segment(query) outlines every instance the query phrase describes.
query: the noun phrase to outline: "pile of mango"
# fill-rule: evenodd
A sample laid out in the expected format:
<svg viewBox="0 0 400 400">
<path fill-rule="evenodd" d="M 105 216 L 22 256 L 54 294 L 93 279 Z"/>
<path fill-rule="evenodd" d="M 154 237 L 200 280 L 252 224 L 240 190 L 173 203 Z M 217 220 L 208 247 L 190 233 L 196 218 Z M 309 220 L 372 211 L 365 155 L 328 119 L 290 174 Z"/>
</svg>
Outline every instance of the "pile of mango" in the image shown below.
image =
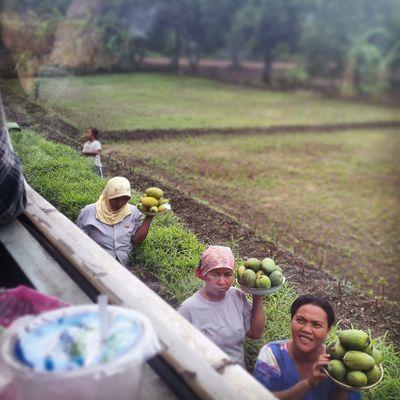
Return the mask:
<svg viewBox="0 0 400 400">
<path fill-rule="evenodd" d="M 378 382 L 381 376 L 381 370 L 379 366 L 382 360 L 382 354 L 372 346 L 369 335 L 362 330 L 350 329 L 339 332 L 339 339 L 329 346 L 327 350 L 328 354 L 333 358 L 328 365 L 327 370 L 331 376 L 341 382 L 356 388 L 368 386 Z"/>
<path fill-rule="evenodd" d="M 248 288 L 262 288 L 266 289 L 280 285 L 283 281 L 282 269 L 276 264 L 272 258 L 265 258 L 262 260 L 255 258 L 249 258 L 244 264 L 238 267 L 237 273 L 239 284 Z"/>
<path fill-rule="evenodd" d="M 140 203 L 137 206 L 139 210 L 145 213 L 162 213 L 172 208 L 169 203 L 170 199 L 163 199 L 164 194 L 163 190 L 157 187 L 151 187 L 145 190 L 145 196 L 140 199 Z"/>
</svg>

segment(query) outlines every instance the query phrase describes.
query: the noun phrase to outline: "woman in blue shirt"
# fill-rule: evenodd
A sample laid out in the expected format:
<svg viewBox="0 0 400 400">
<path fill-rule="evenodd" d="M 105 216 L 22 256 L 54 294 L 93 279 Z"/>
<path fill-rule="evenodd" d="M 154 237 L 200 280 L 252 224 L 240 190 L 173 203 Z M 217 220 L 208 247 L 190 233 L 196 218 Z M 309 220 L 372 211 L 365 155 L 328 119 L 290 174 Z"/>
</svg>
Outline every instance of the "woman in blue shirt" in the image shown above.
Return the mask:
<svg viewBox="0 0 400 400">
<path fill-rule="evenodd" d="M 292 339 L 269 343 L 262 348 L 257 359 L 253 375 L 279 399 L 283 400 L 287 399 L 294 400 L 298 399 L 313 400 L 359 400 L 362 396 L 357 392 L 350 392 L 341 388 L 333 383 L 321 369 L 327 366 L 330 360 L 326 352 L 324 342 L 335 319 L 333 308 L 327 300 L 315 296 L 305 295 L 295 300 L 291 308 L 291 325 Z"/>
</svg>

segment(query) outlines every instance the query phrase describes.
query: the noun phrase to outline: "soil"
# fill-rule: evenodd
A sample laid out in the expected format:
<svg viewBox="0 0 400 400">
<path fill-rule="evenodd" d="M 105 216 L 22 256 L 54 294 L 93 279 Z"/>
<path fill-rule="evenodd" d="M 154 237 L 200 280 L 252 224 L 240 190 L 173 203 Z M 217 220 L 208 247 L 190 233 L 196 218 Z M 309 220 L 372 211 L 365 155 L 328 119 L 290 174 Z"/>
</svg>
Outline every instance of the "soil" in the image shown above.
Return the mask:
<svg viewBox="0 0 400 400">
<path fill-rule="evenodd" d="M 323 296 L 331 301 L 337 312 L 337 316 L 344 328 L 354 324 L 363 329 L 371 328 L 375 337 L 388 331 L 388 338 L 394 342 L 396 348 L 399 349 L 400 339 L 398 333 L 400 326 L 400 308 L 398 304 L 381 298 L 368 296 L 361 291 L 343 283 L 326 272 L 312 268 L 307 262 L 298 256 L 276 246 L 272 243 L 265 240 L 250 228 L 240 223 L 231 217 L 217 210 L 197 201 L 190 196 L 174 188 L 163 185 L 167 197 L 173 199 L 173 207 L 175 212 L 191 231 L 195 232 L 199 239 L 206 243 L 231 244 L 233 240 L 236 244 L 236 250 L 243 257 L 261 257 L 270 256 L 276 259 L 285 271 L 285 275 L 293 288 L 299 293 L 311 293 Z M 35 129 L 51 140 L 68 144 L 76 148 L 80 148 L 81 144 L 78 140 L 81 134 L 77 129 L 45 111 L 39 106 L 7 90 L 2 90 L 2 94 L 6 116 L 9 121 L 16 121 L 23 127 Z M 128 177 L 133 187 L 138 190 L 143 190 L 147 187 L 160 185 L 159 182 L 141 173 L 133 173 L 130 165 L 117 159 L 104 158 L 105 169 L 108 175 L 122 175 Z"/>
<path fill-rule="evenodd" d="M 124 130 L 102 132 L 102 141 L 118 141 L 143 140 L 148 141 L 193 136 L 199 136 L 215 134 L 237 135 L 254 134 L 261 134 L 298 133 L 307 132 L 330 133 L 337 131 L 361 129 L 388 129 L 400 127 L 400 121 L 375 121 L 377 122 L 355 123 L 321 124 L 307 125 L 283 125 L 260 128 L 256 127 L 252 128 L 201 128 L 195 129 L 191 128 L 187 129 L 161 129 L 155 130 L 139 129 L 130 131 Z"/>
</svg>

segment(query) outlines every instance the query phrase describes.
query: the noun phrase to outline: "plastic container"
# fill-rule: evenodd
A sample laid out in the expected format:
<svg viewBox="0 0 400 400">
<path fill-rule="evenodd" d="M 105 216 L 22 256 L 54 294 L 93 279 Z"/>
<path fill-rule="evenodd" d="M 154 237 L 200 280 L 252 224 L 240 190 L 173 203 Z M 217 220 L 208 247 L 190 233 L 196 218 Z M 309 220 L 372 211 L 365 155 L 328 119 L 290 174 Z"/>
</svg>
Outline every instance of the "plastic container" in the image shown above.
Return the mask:
<svg viewBox="0 0 400 400">
<path fill-rule="evenodd" d="M 24 339 L 41 330 L 71 318 L 77 318 L 82 314 L 98 314 L 99 309 L 97 305 L 71 307 L 44 313 L 36 317 L 24 317 L 16 321 L 2 336 L 0 343 L 0 368 L 11 378 L 13 398 L 21 400 L 41 400 L 46 399 L 69 400 L 131 400 L 139 397 L 142 368 L 145 361 L 154 355 L 160 350 L 160 346 L 151 323 L 143 314 L 129 309 L 113 306 L 107 307 L 108 330 L 112 327 L 114 318 L 127 318 L 138 328 L 134 334 L 133 345 L 126 349 L 121 347 L 123 353 L 117 355 L 102 363 L 95 361 L 93 365 L 78 367 L 72 370 L 40 371 L 26 364 L 17 353 L 18 347 Z"/>
</svg>

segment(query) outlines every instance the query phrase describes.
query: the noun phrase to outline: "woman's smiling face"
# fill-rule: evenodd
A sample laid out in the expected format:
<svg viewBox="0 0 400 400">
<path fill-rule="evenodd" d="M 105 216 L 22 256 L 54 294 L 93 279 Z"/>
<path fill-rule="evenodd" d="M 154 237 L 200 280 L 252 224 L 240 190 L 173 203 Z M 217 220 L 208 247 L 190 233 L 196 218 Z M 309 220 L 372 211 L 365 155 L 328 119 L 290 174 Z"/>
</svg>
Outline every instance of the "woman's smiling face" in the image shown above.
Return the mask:
<svg viewBox="0 0 400 400">
<path fill-rule="evenodd" d="M 309 352 L 318 349 L 327 337 L 329 331 L 327 313 L 320 307 L 313 304 L 308 304 L 301 306 L 293 317 L 291 323 L 292 338 L 297 349 L 303 352 Z"/>
</svg>

